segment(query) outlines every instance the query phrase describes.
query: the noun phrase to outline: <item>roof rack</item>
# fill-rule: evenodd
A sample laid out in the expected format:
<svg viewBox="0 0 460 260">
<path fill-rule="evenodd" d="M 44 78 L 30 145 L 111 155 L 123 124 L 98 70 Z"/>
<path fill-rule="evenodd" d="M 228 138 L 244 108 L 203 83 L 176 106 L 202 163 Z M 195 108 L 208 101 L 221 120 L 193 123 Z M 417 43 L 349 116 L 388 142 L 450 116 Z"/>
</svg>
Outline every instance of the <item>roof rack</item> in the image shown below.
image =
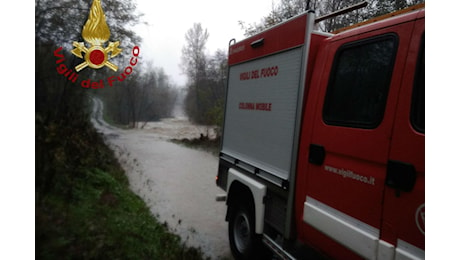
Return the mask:
<svg viewBox="0 0 460 260">
<path fill-rule="evenodd" d="M 353 25 L 338 29 L 332 32 L 332 33 L 336 34 L 341 32 L 355 28 L 368 24 L 383 20 L 392 17 L 402 14 L 410 12 L 416 10 L 421 9 L 425 7 L 425 3 L 420 3 L 400 10 L 383 15 L 373 18 L 371 18 L 365 21 L 359 23 L 353 24 Z"/>
<path fill-rule="evenodd" d="M 353 5 L 345 8 L 344 8 L 329 14 L 319 17 L 315 19 L 315 23 L 321 22 L 321 21 L 335 17 L 352 11 L 362 8 L 367 6 L 369 4 L 365 1 Z"/>
</svg>

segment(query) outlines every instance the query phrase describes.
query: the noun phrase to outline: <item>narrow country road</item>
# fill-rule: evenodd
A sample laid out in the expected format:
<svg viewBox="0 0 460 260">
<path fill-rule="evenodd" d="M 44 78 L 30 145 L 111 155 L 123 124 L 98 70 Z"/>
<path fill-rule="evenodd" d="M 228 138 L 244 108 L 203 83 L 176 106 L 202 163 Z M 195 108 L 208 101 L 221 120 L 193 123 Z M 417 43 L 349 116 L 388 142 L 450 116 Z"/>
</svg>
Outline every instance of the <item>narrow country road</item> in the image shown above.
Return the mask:
<svg viewBox="0 0 460 260">
<path fill-rule="evenodd" d="M 98 131 L 104 135 L 107 144 L 112 148 L 126 172 L 130 183 L 131 189 L 143 199 L 149 207 L 153 215 L 157 217 L 159 221 L 168 223 L 169 228 L 175 233 L 181 236 L 182 240 L 189 246 L 200 247 L 205 254 L 212 259 L 232 259 L 229 247 L 227 233 L 227 223 L 224 219 L 226 210 L 225 202 L 215 202 L 215 195 L 224 192 L 215 185 L 215 177 L 218 165 L 218 158 L 209 153 L 188 148 L 168 141 L 173 138 L 183 138 L 198 137 L 200 133 L 206 134 L 206 128 L 192 125 L 185 119 L 167 119 L 159 122 L 149 123 L 142 129 L 123 130 L 109 125 L 102 119 L 103 105 L 101 99 L 93 98 L 94 108 L 91 121 Z"/>
</svg>

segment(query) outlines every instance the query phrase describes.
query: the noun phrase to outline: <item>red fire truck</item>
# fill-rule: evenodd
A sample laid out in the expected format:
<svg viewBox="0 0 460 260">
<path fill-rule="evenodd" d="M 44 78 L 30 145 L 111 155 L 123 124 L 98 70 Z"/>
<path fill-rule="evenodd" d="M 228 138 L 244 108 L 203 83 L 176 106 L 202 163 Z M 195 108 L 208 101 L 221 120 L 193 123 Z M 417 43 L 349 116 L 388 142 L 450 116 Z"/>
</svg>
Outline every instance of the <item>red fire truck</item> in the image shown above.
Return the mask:
<svg viewBox="0 0 460 260">
<path fill-rule="evenodd" d="M 266 251 L 271 251 L 284 259 L 305 259 L 306 255 L 336 259 L 425 259 L 425 183 L 424 56 L 425 13 L 424 7 L 393 16 L 358 25 L 335 34 L 314 31 L 314 25 L 322 18 L 316 18 L 313 11 L 309 11 L 242 41 L 230 43 L 228 60 L 229 68 L 222 146 L 216 183 L 225 191 L 230 247 L 236 259 L 255 259 Z"/>
</svg>

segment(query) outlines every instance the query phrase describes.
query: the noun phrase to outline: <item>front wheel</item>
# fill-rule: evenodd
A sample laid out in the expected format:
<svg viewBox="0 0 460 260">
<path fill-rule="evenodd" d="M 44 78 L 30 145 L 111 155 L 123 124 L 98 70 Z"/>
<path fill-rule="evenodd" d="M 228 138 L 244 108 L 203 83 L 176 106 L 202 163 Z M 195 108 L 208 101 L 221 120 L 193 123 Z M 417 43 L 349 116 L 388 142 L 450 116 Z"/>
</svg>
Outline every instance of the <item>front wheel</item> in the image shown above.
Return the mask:
<svg viewBox="0 0 460 260">
<path fill-rule="evenodd" d="M 245 205 L 236 205 L 231 208 L 230 212 L 229 225 L 229 237 L 230 245 L 233 256 L 237 259 L 256 259 L 256 252 L 260 249 L 261 243 L 261 236 L 255 233 L 255 226 L 254 213 L 253 209 Z"/>
</svg>

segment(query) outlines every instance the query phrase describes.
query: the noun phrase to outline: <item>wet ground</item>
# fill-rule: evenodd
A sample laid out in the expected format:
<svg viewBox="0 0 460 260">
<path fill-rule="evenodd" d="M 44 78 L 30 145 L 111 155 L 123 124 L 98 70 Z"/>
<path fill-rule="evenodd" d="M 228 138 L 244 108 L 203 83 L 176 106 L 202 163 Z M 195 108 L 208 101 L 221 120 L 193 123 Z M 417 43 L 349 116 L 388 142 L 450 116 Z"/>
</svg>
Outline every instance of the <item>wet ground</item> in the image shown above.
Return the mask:
<svg viewBox="0 0 460 260">
<path fill-rule="evenodd" d="M 204 253 L 212 259 L 232 259 L 229 247 L 227 233 L 227 224 L 225 220 L 226 207 L 224 202 L 216 202 L 215 196 L 224 192 L 215 185 L 215 177 L 217 172 L 218 160 L 216 156 L 206 152 L 189 148 L 170 142 L 171 139 L 194 138 L 198 137 L 202 134 L 212 136 L 213 132 L 211 128 L 191 124 L 184 117 L 167 119 L 159 122 L 150 122 L 141 129 L 122 130 L 109 125 L 102 120 L 102 102 L 98 99 L 94 99 L 93 125 L 104 135 L 107 143 L 114 151 L 125 170 L 130 182 L 131 189 L 143 199 L 150 208 L 153 215 L 157 217 L 159 221 L 166 222 L 172 231 L 181 236 L 182 240 L 189 246 L 200 247 Z"/>
</svg>

